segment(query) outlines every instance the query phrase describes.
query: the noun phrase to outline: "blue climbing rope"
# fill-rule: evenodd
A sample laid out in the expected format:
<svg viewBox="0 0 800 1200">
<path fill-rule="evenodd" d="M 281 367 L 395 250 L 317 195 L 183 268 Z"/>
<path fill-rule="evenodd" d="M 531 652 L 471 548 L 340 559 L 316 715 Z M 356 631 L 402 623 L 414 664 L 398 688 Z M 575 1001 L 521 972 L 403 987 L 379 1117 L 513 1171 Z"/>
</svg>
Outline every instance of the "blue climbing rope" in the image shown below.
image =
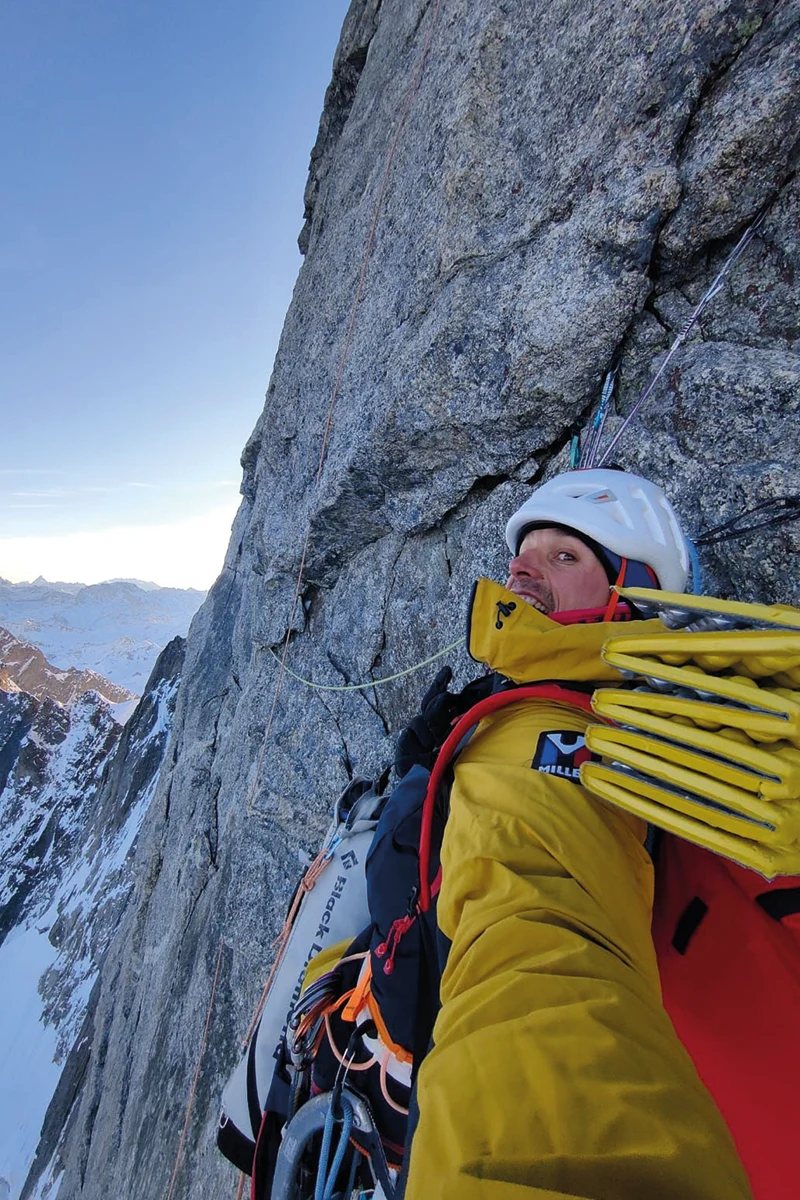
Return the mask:
<svg viewBox="0 0 800 1200">
<path fill-rule="evenodd" d="M 703 582 L 702 569 L 698 551 L 694 542 L 687 535 L 686 542 L 691 564 L 691 585 L 690 590 L 692 594 L 701 595 L 703 590 Z"/>
<path fill-rule="evenodd" d="M 614 391 L 619 363 L 615 361 L 605 377 L 599 404 L 590 428 L 585 447 L 574 465 L 589 468 L 593 467 L 603 434 L 612 396 Z"/>
<path fill-rule="evenodd" d="M 333 1132 L 337 1119 L 335 1112 L 336 1100 L 335 1093 L 332 1099 L 325 1122 L 316 1183 L 315 1188 L 314 1200 L 332 1200 L 337 1176 L 342 1164 L 349 1142 L 350 1133 L 353 1126 L 353 1109 L 350 1100 L 344 1093 L 339 1093 L 342 1110 L 341 1122 L 343 1126 L 329 1171 L 328 1164 L 333 1137 Z"/>
</svg>

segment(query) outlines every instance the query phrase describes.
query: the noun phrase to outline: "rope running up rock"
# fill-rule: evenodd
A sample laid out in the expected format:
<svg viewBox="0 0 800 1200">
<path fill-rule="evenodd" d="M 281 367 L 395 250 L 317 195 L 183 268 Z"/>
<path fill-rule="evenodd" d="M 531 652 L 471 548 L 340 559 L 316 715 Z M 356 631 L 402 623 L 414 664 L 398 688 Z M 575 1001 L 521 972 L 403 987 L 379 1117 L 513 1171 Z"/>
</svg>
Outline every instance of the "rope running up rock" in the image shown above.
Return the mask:
<svg viewBox="0 0 800 1200">
<path fill-rule="evenodd" d="M 216 963 L 212 986 L 200 1048 L 187 1102 L 186 1113 L 166 1200 L 172 1200 L 182 1160 L 194 1106 L 200 1073 L 207 1045 L 215 997 L 218 985 L 225 942 L 221 937 Z"/>
<path fill-rule="evenodd" d="M 442 9 L 442 0 L 436 0 L 421 55 L 402 105 L 396 129 L 388 150 L 365 248 L 362 264 L 335 379 L 331 394 L 316 475 L 316 484 L 320 482 L 330 439 L 334 412 L 353 338 L 357 313 L 362 297 L 379 221 L 398 144 L 414 99 L 418 91 Z M 277 709 L 277 705 L 286 669 L 286 659 L 294 620 L 302 588 L 311 528 L 309 523 L 304 540 L 293 600 L 282 650 L 280 667 L 273 692 L 272 702 L 256 764 L 253 781 L 246 800 L 247 815 L 262 815 L 254 805 L 269 736 Z"/>
<path fill-rule="evenodd" d="M 710 286 L 704 294 L 687 321 L 673 342 L 655 374 L 646 387 L 599 458 L 597 466 L 602 467 L 607 461 L 628 427 L 645 404 L 670 362 L 681 346 L 709 303 L 720 291 L 729 272 L 745 251 L 761 227 L 766 215 L 765 207 L 749 225 L 738 241 Z M 596 444 L 592 449 L 593 457 L 597 452 Z"/>
</svg>

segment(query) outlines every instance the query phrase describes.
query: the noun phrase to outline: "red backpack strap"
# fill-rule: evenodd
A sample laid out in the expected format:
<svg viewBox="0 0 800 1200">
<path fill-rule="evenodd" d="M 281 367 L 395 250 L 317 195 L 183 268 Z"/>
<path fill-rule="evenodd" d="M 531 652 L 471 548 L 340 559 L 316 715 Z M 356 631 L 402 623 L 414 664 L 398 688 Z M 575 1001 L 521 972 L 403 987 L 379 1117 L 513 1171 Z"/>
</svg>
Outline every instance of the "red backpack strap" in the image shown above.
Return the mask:
<svg viewBox="0 0 800 1200">
<path fill-rule="evenodd" d="M 430 908 L 432 893 L 430 877 L 431 837 L 435 801 L 446 772 L 464 736 L 485 717 L 510 704 L 529 699 L 547 700 L 570 705 L 591 713 L 591 694 L 565 688 L 557 683 L 544 683 L 516 688 L 496 693 L 477 703 L 459 719 L 444 742 L 433 766 L 423 806 L 419 853 L 420 865 L 419 911 L 426 912 Z"/>
</svg>

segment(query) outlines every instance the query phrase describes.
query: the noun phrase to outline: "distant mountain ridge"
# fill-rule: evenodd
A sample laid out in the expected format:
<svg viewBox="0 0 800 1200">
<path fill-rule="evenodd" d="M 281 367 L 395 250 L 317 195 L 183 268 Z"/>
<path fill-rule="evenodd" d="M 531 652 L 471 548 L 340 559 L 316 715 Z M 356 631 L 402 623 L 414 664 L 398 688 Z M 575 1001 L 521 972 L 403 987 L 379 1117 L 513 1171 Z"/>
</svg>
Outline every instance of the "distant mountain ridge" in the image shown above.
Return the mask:
<svg viewBox="0 0 800 1200">
<path fill-rule="evenodd" d="M 61 669 L 51 664 L 38 648 L 15 638 L 8 630 L 0 627 L 0 690 L 7 692 L 24 692 L 38 700 L 51 699 L 66 707 L 87 691 L 93 691 L 112 704 L 136 700 L 135 694 L 103 677 L 95 671 L 73 667 Z"/>
<path fill-rule="evenodd" d="M 121 579 L 92 585 L 45 581 L 41 577 L 32 583 L 12 583 L 0 578 L 0 625 L 18 640 L 34 646 L 61 669 L 72 667 L 92 671 L 132 694 L 142 695 L 149 675 L 162 648 L 176 636 L 186 637 L 191 620 L 207 593 L 193 589 L 162 588 L 149 583 Z"/>
</svg>

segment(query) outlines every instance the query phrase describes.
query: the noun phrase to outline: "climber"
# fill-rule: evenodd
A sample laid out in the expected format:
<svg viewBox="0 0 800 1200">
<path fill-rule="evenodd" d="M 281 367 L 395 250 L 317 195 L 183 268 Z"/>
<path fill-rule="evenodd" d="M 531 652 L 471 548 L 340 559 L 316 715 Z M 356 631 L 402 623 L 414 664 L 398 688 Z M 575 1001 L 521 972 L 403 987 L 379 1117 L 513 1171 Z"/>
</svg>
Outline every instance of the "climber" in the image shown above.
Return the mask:
<svg viewBox="0 0 800 1200">
<path fill-rule="evenodd" d="M 594 796 L 578 782 L 600 768 L 589 747 L 597 735 L 615 732 L 589 718 L 590 707 L 620 688 L 620 669 L 610 664 L 610 643 L 630 640 L 627 629 L 610 640 L 608 623 L 636 620 L 648 645 L 672 633 L 660 620 L 647 620 L 615 586 L 684 590 L 690 565 L 686 542 L 664 493 L 645 480 L 617 471 L 587 470 L 556 478 L 539 490 L 512 517 L 505 532 L 512 556 L 506 587 L 480 579 L 470 602 L 468 644 L 472 657 L 494 668 L 454 696 L 447 690 L 450 668 L 440 672 L 396 748 L 397 786 L 387 798 L 365 862 L 369 925 L 350 928 L 306 973 L 297 1009 L 267 1029 L 268 1067 L 277 1038 L 281 1044 L 254 1110 L 249 1085 L 255 1040 L 237 1072 L 238 1127 L 259 1136 L 252 1167 L 254 1197 L 289 1196 L 300 1160 L 323 1125 L 334 1166 L 318 1154 L 317 1190 L 332 1195 L 347 1174 L 390 1195 L 495 1196 L 514 1184 L 528 1195 L 615 1196 L 747 1197 L 770 1200 L 800 1193 L 800 1174 L 793 1158 L 793 1083 L 800 1068 L 794 1017 L 800 998 L 800 940 L 790 926 L 800 910 L 800 877 L 775 883 L 667 833 L 660 840 L 653 900 L 652 842 L 639 818 Z M 371 1124 L 347 1125 L 346 1109 L 365 1102 Z M 390 1170 L 403 1170 L 397 1193 L 389 1177 Z M 646 687 L 623 693 L 639 702 Z"/>
<path fill-rule="evenodd" d="M 652 937 L 653 873 L 643 822 L 592 797 L 578 782 L 579 765 L 590 756 L 584 744 L 589 695 L 596 683 L 620 677 L 599 658 L 607 621 L 637 617 L 612 586 L 629 584 L 684 591 L 689 565 L 686 542 L 670 503 L 654 484 L 624 472 L 588 469 L 559 476 L 543 486 L 511 517 L 505 534 L 513 556 L 506 588 L 482 579 L 474 590 L 469 617 L 468 651 L 511 684 L 542 684 L 539 697 L 501 707 L 485 718 L 454 760 L 449 814 L 442 842 L 437 924 L 449 943 L 432 1043 L 417 1076 L 418 1117 L 406 1169 L 406 1196 L 491 1200 L 521 1188 L 523 1195 L 701 1200 L 748 1197 L 751 1191 L 730 1134 L 663 1009 Z M 426 748 L 419 721 L 400 747 L 407 768 L 415 745 Z"/>
</svg>

